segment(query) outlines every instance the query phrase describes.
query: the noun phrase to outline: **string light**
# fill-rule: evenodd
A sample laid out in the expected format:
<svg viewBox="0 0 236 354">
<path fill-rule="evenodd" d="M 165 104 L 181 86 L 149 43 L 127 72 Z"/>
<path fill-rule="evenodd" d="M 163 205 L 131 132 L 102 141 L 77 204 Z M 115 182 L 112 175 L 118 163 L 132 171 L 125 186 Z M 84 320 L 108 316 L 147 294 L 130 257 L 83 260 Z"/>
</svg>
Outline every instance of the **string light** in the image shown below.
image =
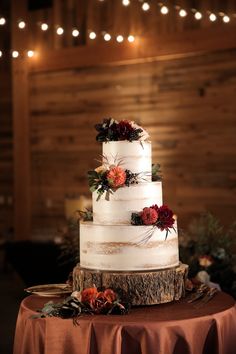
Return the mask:
<svg viewBox="0 0 236 354">
<path fill-rule="evenodd" d="M 12 56 L 13 58 L 17 58 L 19 56 L 19 52 L 15 50 L 13 51 L 12 52 Z"/>
<path fill-rule="evenodd" d="M 1 50 L 0 51 L 0 56 L 1 58 L 3 54 Z"/>
<path fill-rule="evenodd" d="M 78 37 L 79 35 L 79 30 L 75 28 L 75 29 L 72 30 L 72 36 L 74 37 Z"/>
<path fill-rule="evenodd" d="M 96 33 L 92 31 L 92 32 L 89 33 L 89 37 L 92 41 L 93 40 L 96 38 Z"/>
<path fill-rule="evenodd" d="M 179 14 L 180 17 L 186 17 L 187 15 L 187 14 L 186 10 L 182 9 L 180 9 Z"/>
<path fill-rule="evenodd" d="M 222 19 L 224 23 L 229 23 L 230 21 L 230 17 L 226 15 L 224 15 Z"/>
<path fill-rule="evenodd" d="M 129 35 L 128 37 L 128 41 L 131 43 L 135 41 L 135 37 L 133 35 Z"/>
<path fill-rule="evenodd" d="M 160 12 L 162 12 L 160 13 L 164 15 L 168 14 L 169 10 L 167 6 L 161 6 Z"/>
<path fill-rule="evenodd" d="M 130 4 L 130 0 L 122 0 L 122 4 L 125 6 L 129 6 Z"/>
<path fill-rule="evenodd" d="M 27 52 L 27 56 L 30 58 L 34 56 L 35 52 L 32 50 L 28 50 Z"/>
<path fill-rule="evenodd" d="M 26 23 L 24 21 L 20 21 L 18 22 L 18 26 L 20 29 L 24 29 L 26 27 Z"/>
<path fill-rule="evenodd" d="M 142 5 L 142 10 L 144 11 L 148 11 L 150 8 L 150 6 L 148 2 L 144 2 Z"/>
<path fill-rule="evenodd" d="M 62 35 L 64 33 L 64 29 L 62 27 L 58 27 L 56 31 L 56 32 L 58 35 Z"/>
<path fill-rule="evenodd" d="M 195 19 L 198 20 L 202 19 L 202 14 L 198 11 L 196 11 L 194 15 Z"/>
<path fill-rule="evenodd" d="M 117 42 L 119 43 L 123 42 L 124 38 L 122 35 L 118 35 L 116 38 Z"/>
<path fill-rule="evenodd" d="M 43 31 L 47 31 L 49 27 L 47 23 L 42 23 L 41 26 L 41 30 Z"/>
<path fill-rule="evenodd" d="M 0 24 L 1 26 L 5 25 L 6 21 L 7 20 L 3 17 L 1 17 L 0 20 Z"/>
<path fill-rule="evenodd" d="M 213 13 L 212 12 L 209 16 L 209 20 L 212 22 L 216 21 L 217 18 L 215 14 Z"/>
<path fill-rule="evenodd" d="M 109 33 L 105 33 L 104 36 L 104 40 L 106 41 L 110 41 L 111 39 L 111 35 Z"/>
</svg>

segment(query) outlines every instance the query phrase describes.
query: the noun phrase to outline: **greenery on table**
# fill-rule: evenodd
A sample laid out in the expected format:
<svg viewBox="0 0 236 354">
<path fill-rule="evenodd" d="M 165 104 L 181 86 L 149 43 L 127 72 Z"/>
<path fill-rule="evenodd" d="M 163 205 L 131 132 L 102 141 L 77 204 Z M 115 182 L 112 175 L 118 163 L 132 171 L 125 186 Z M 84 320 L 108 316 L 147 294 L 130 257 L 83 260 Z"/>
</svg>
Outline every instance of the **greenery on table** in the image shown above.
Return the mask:
<svg viewBox="0 0 236 354">
<path fill-rule="evenodd" d="M 204 213 L 190 223 L 187 229 L 184 231 L 179 232 L 180 250 L 180 258 L 182 262 L 189 264 L 189 278 L 194 278 L 198 272 L 204 270 L 210 275 L 210 281 L 219 284 L 222 290 L 230 294 L 236 298 L 236 222 L 235 222 L 227 228 L 223 227 L 218 219 L 210 213 Z M 212 261 L 209 266 L 202 266 L 199 261 L 202 256 L 208 256 Z"/>
</svg>

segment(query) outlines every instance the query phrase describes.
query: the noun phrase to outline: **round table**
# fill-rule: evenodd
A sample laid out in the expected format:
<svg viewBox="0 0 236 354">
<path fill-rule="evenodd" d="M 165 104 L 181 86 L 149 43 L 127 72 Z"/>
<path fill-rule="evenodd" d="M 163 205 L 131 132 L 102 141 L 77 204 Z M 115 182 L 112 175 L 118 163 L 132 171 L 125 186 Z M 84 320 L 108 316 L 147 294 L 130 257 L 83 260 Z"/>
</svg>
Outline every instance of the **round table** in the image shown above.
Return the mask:
<svg viewBox="0 0 236 354">
<path fill-rule="evenodd" d="M 128 315 L 93 315 L 79 317 L 79 323 L 76 327 L 71 319 L 51 318 L 32 318 L 36 310 L 42 308 L 44 304 L 52 299 L 32 295 L 24 299 L 21 304 L 17 321 L 14 345 L 14 354 L 217 354 L 236 354 L 236 308 L 234 299 L 225 293 L 219 292 L 211 301 L 200 307 L 193 303 L 189 303 L 184 299 L 178 302 L 152 306 L 132 308 Z"/>
</svg>

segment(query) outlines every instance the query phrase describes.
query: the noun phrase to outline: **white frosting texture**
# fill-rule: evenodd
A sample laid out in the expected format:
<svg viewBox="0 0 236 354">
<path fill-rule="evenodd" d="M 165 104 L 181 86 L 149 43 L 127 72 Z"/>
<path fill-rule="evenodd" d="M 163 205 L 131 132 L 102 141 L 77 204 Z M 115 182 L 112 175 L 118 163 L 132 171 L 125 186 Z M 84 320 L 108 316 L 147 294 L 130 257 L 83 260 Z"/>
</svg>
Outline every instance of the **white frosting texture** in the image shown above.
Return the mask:
<svg viewBox="0 0 236 354">
<path fill-rule="evenodd" d="M 125 141 L 110 141 L 102 144 L 102 148 L 103 160 L 105 163 L 118 165 L 124 169 L 128 169 L 134 173 L 140 173 L 145 176 L 146 181 L 151 181 L 152 162 L 151 151 L 151 142 L 145 142 L 135 141 L 131 142 Z"/>
<path fill-rule="evenodd" d="M 93 206 L 93 220 L 95 223 L 108 224 L 114 224 L 118 223 L 125 224 L 130 224 L 131 220 L 131 216 L 132 212 L 137 212 L 141 211 L 145 207 L 149 207 L 155 204 L 159 206 L 163 205 L 162 194 L 162 182 L 145 182 L 147 183 L 142 183 L 131 185 L 128 187 L 122 187 L 117 189 L 114 193 L 109 195 L 109 201 L 105 199 L 105 192 L 97 202 L 98 192 L 93 192 L 92 200 Z"/>
<path fill-rule="evenodd" d="M 80 263 L 82 267 L 90 269 L 104 270 L 129 271 L 163 269 L 180 265 L 179 264 L 177 224 L 175 224 L 175 230 L 171 229 L 165 241 L 166 231 L 162 231 L 156 227 L 150 226 L 118 225 L 106 225 L 96 224 L 92 222 L 81 223 L 80 246 Z M 145 243 L 141 241 L 150 234 L 153 236 Z"/>
</svg>

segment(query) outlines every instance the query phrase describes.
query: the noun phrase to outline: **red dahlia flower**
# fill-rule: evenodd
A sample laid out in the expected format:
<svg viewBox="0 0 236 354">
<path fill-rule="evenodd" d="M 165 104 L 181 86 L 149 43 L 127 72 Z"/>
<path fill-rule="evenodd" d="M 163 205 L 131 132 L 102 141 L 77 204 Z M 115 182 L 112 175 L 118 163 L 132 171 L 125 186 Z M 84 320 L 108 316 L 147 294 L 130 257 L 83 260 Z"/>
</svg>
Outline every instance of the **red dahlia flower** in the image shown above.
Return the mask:
<svg viewBox="0 0 236 354">
<path fill-rule="evenodd" d="M 158 218 L 158 214 L 156 210 L 153 208 L 145 207 L 141 213 L 140 214 L 141 219 L 145 225 L 150 225 L 155 224 Z"/>
<path fill-rule="evenodd" d="M 173 217 L 173 213 L 165 204 L 158 209 L 158 226 L 162 231 L 165 229 L 172 228 L 175 221 Z"/>
<path fill-rule="evenodd" d="M 93 287 L 92 288 L 88 288 L 83 290 L 81 294 L 81 302 L 89 303 L 92 304 L 96 298 L 98 293 L 97 288 Z"/>
</svg>

